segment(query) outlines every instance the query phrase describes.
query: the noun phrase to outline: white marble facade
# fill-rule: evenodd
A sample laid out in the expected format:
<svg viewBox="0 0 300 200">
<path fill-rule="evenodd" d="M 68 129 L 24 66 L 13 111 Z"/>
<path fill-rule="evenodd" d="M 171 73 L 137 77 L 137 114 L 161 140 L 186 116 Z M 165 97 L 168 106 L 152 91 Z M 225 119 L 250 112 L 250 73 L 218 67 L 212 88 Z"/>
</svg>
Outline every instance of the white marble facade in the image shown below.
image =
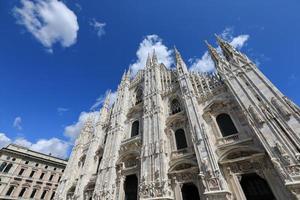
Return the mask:
<svg viewBox="0 0 300 200">
<path fill-rule="evenodd" d="M 222 50 L 222 55 L 207 43 L 208 49 L 216 67 L 216 73 L 198 73 L 189 71 L 179 52 L 175 48 L 176 68 L 167 69 L 163 63 L 158 62 L 155 52 L 151 52 L 144 69 L 139 71 L 133 79 L 129 72 L 125 72 L 118 88 L 116 102 L 109 107 L 109 95 L 101 109 L 98 121 L 88 119 L 74 147 L 66 169 L 56 193 L 56 199 L 135 200 L 190 200 L 205 199 L 210 200 L 225 199 L 250 200 L 255 199 L 276 200 L 300 199 L 300 112 L 299 107 L 282 94 L 262 73 L 248 57 L 235 49 L 227 42 L 217 37 L 218 42 Z"/>
</svg>

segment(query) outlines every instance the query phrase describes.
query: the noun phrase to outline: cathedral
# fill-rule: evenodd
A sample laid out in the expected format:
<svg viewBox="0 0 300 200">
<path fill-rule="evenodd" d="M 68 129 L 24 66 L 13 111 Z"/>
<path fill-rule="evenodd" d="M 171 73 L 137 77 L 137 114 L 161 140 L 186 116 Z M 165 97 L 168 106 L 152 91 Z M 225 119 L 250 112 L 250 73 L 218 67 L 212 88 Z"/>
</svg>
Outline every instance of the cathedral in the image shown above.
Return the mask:
<svg viewBox="0 0 300 200">
<path fill-rule="evenodd" d="M 216 69 L 213 73 L 201 73 L 189 71 L 179 52 L 175 48 L 176 68 L 167 68 L 163 63 L 159 63 L 155 51 L 149 55 L 144 68 L 132 77 L 129 71 L 124 73 L 117 90 L 117 98 L 112 106 L 108 95 L 96 120 L 91 117 L 86 121 L 75 144 L 65 171 L 56 192 L 55 200 L 219 200 L 287 200 L 300 199 L 300 110 L 298 106 L 281 93 L 248 57 L 221 38 L 216 36 L 221 52 L 207 43 L 208 49 Z"/>
</svg>

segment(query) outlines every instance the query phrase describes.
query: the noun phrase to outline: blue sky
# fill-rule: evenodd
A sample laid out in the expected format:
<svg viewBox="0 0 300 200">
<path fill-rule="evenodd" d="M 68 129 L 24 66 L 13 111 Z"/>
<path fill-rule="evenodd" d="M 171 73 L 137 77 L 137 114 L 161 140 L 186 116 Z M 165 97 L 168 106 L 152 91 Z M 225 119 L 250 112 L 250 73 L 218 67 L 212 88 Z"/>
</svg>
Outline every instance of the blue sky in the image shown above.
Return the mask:
<svg viewBox="0 0 300 200">
<path fill-rule="evenodd" d="M 16 142 L 42 152 L 66 157 L 82 123 L 86 116 L 85 112 L 91 112 L 90 108 L 96 103 L 102 101 L 107 89 L 115 90 L 124 70 L 130 67 L 135 70 L 143 66 L 145 54 L 156 47 L 160 60 L 172 66 L 173 60 L 172 49 L 174 45 L 179 49 L 187 64 L 197 70 L 211 67 L 210 59 L 205 56 L 206 48 L 204 40 L 208 40 L 213 46 L 217 46 L 214 37 L 214 32 L 221 35 L 232 42 L 258 64 L 260 68 L 271 81 L 285 94 L 298 104 L 300 103 L 299 85 L 300 81 L 299 56 L 300 36 L 300 2 L 296 0 L 286 1 L 275 0 L 271 1 L 242 1 L 192 0 L 182 1 L 176 0 L 152 1 L 134 0 L 110 1 L 92 0 L 40 0 L 39 2 L 32 0 L 0 0 L 0 145 L 5 145 L 10 142 Z"/>
</svg>

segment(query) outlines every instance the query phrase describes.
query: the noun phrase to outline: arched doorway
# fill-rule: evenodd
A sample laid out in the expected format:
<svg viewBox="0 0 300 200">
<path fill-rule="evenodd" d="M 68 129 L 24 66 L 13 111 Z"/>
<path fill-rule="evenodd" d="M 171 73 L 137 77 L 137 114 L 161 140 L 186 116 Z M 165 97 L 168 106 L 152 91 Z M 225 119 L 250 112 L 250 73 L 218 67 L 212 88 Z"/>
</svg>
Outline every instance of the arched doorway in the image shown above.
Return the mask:
<svg viewBox="0 0 300 200">
<path fill-rule="evenodd" d="M 241 180 L 241 185 L 247 200 L 274 200 L 276 199 L 273 194 L 268 184 L 264 179 L 260 177 L 255 173 L 250 173 L 252 174 L 243 174 Z"/>
<path fill-rule="evenodd" d="M 138 184 L 138 180 L 136 175 L 130 175 L 126 177 L 124 186 L 125 196 L 125 200 L 135 200 L 139 199 L 137 197 Z"/>
<path fill-rule="evenodd" d="M 192 183 L 187 183 L 183 184 L 183 185 L 181 189 L 182 195 L 182 199 L 185 200 L 200 200 L 199 193 L 197 187 Z"/>
</svg>

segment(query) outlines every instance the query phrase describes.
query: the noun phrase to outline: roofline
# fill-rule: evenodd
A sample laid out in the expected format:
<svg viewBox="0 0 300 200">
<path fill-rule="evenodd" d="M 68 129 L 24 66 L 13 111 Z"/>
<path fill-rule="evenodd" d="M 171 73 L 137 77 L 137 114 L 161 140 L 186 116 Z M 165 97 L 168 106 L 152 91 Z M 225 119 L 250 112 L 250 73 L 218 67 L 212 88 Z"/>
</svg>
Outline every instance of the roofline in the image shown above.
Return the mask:
<svg viewBox="0 0 300 200">
<path fill-rule="evenodd" d="M 21 148 L 31 152 L 36 153 L 41 155 L 50 157 L 56 159 L 63 161 L 68 162 L 68 159 L 64 159 L 54 156 L 43 153 L 36 151 L 32 150 L 28 148 L 17 144 L 12 143 L 8 145 L 7 146 L 2 148 L 1 150 L 10 150 L 10 151 L 13 149 L 9 149 L 9 146 L 13 146 Z M 38 156 L 33 156 L 36 157 Z M 42 159 L 44 158 L 39 158 Z M 13 151 L 15 151 L 14 149 Z"/>
</svg>

